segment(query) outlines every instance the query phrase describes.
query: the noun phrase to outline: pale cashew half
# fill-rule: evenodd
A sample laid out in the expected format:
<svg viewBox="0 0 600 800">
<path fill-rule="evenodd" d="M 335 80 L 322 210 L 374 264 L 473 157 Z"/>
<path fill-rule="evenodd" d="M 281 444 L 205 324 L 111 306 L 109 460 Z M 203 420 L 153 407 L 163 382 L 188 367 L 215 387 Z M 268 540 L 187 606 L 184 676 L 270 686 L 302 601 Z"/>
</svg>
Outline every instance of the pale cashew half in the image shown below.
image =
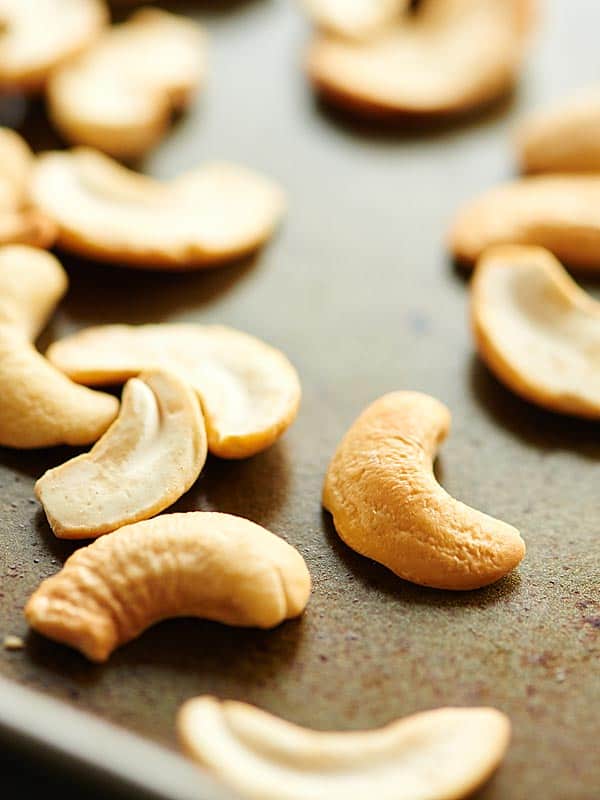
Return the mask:
<svg viewBox="0 0 600 800">
<path fill-rule="evenodd" d="M 130 380 L 124 389 L 119 417 L 90 451 L 46 472 L 36 483 L 35 490 L 56 537 L 70 539 L 93 538 L 129 524 L 151 517 L 173 504 L 195 482 L 205 463 L 207 454 L 206 433 L 197 397 L 187 383 L 167 372 L 153 371 Z"/>
<path fill-rule="evenodd" d="M 487 251 L 477 264 L 471 287 L 471 314 L 474 335 L 479 355 L 501 382 L 528 401 L 557 412 L 600 420 L 600 305 L 578 287 L 550 252 L 537 247 L 501 246 Z"/>
<path fill-rule="evenodd" d="M 378 730 L 345 732 L 322 732 L 299 727 L 247 704 L 204 696 L 187 701 L 178 712 L 177 727 L 180 743 L 190 756 L 243 796 L 257 800 L 364 800 L 371 797 L 375 800 L 457 800 L 470 794 L 488 779 L 504 757 L 510 737 L 510 722 L 504 714 L 492 708 L 443 708 L 419 713 L 393 722 Z"/>
<path fill-rule="evenodd" d="M 383 396 L 366 409 L 347 432 L 328 467 L 323 494 L 323 505 L 332 513 L 336 530 L 342 539 L 357 552 L 383 564 L 399 576 L 414 583 L 442 589 L 461 590 L 475 589 L 495 582 L 517 566 L 525 554 L 525 547 L 517 529 L 473 509 L 449 496 L 436 480 L 433 471 L 433 461 L 437 448 L 447 435 L 450 424 L 450 414 L 447 408 L 434 398 L 420 393 L 401 391 Z"/>
<path fill-rule="evenodd" d="M 410 5 L 410 0 L 304 0 L 304 5 L 318 27 L 329 33 L 357 40 L 367 39 L 379 33 L 387 26 L 393 24 L 396 20 Z"/>
<path fill-rule="evenodd" d="M 23 246 L 11 246 L 0 249 L 0 447 L 33 448 L 64 444 L 82 445 L 94 442 L 108 427 L 117 415 L 119 404 L 115 397 L 79 386 L 68 379 L 35 350 L 30 342 L 44 325 L 54 306 L 66 290 L 67 278 L 58 261 L 49 253 Z"/>
<path fill-rule="evenodd" d="M 245 168 L 223 163 L 212 163 L 165 183 L 130 171 L 97 151 L 77 147 L 73 151 L 48 153 L 38 158 L 32 182 L 32 198 L 37 207 L 55 222 L 59 229 L 58 244 L 67 250 L 100 260 L 134 267 L 184 270 L 217 265 L 252 252 L 265 243 L 275 229 L 284 208 L 283 194 L 274 183 Z"/>
<path fill-rule="evenodd" d="M 119 646 L 133 639 L 156 622 L 171 617 L 196 616 L 235 626 L 270 628 L 301 614 L 307 604 L 310 592 L 310 576 L 302 556 L 292 546 L 260 526 L 240 517 L 210 512 L 192 512 L 180 514 L 168 514 L 121 528 L 76 551 L 66 562 L 62 570 L 42 583 L 27 603 L 25 613 L 30 625 L 42 634 L 76 648 L 92 661 L 103 662 Z"/>
<path fill-rule="evenodd" d="M 286 430 L 296 417 L 300 400 L 300 383 L 295 369 L 282 353 L 248 334 L 224 326 L 188 324 L 159 324 L 142 326 L 112 325 L 92 327 L 53 343 L 47 353 L 48 360 L 75 381 L 95 386 L 120 383 L 148 369 L 163 368 L 177 372 L 188 381 L 198 393 L 204 413 L 210 452 L 225 458 L 244 458 L 266 449 Z"/>
<path fill-rule="evenodd" d="M 108 12 L 103 0 L 0 0 L 0 89 L 34 91 L 43 88 L 49 76 L 54 69 L 89 46 L 100 34 L 108 19 Z"/>
<path fill-rule="evenodd" d="M 308 73 L 316 88 L 334 103 L 368 113 L 432 115 L 465 112 L 475 107 L 492 101 L 510 89 L 518 78 L 523 59 L 530 23 L 532 0 L 423 0 L 415 14 L 400 15 L 394 25 L 387 26 L 379 36 L 364 43 L 358 43 L 331 36 L 318 36 L 308 53 Z"/>
<path fill-rule="evenodd" d="M 156 9 L 145 8 L 134 13 L 126 23 L 111 28 L 94 46 L 53 74 L 48 85 L 49 115 L 67 141 L 91 146 L 119 158 L 138 158 L 158 143 L 167 130 L 173 111 L 184 109 L 203 79 L 205 42 L 201 28 L 190 19 Z"/>
<path fill-rule="evenodd" d="M 600 270 L 600 176 L 564 175 L 550 176 L 542 175 L 513 181 L 492 189 L 465 206 L 457 215 L 449 234 L 449 246 L 455 258 L 466 265 L 472 265 L 491 245 L 512 244 L 535 245 L 548 249 L 558 258 L 571 266 L 588 270 Z"/>
</svg>

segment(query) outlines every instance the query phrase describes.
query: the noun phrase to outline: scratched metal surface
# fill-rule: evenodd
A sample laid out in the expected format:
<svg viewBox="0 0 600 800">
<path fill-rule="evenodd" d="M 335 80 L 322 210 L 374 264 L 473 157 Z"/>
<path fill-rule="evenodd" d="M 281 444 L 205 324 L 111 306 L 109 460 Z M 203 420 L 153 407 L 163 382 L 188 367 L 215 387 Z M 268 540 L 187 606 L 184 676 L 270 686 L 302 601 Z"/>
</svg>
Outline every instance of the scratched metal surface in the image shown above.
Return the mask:
<svg viewBox="0 0 600 800">
<path fill-rule="evenodd" d="M 74 547 L 54 539 L 31 492 L 41 472 L 71 455 L 67 449 L 27 453 L 0 450 L 0 632 L 25 636 L 26 650 L 0 653 L 0 673 L 173 747 L 173 717 L 182 700 L 203 692 L 244 699 L 306 726 L 347 729 L 378 726 L 397 716 L 440 705 L 490 704 L 505 710 L 514 724 L 514 739 L 504 766 L 478 797 L 487 800 L 591 800 L 600 796 L 599 711 L 600 600 L 598 545 L 600 457 L 599 427 L 543 413 L 508 394 L 474 357 L 466 316 L 466 282 L 444 253 L 443 234 L 455 208 L 474 193 L 513 173 L 508 134 L 522 112 L 597 78 L 600 7 L 585 0 L 547 0 L 525 81 L 518 95 L 477 119 L 431 132 L 392 131 L 354 124 L 316 104 L 299 69 L 308 27 L 291 2 L 258 1 L 245 4 L 182 4 L 176 7 L 204 20 L 211 34 L 210 83 L 198 104 L 143 166 L 154 175 L 169 176 L 213 156 L 237 160 L 278 178 L 289 193 L 290 211 L 279 235 L 258 257 L 218 271 L 185 276 L 128 272 L 65 258 L 72 286 L 41 343 L 93 323 L 189 320 L 226 323 L 251 332 L 282 348 L 297 366 L 305 389 L 301 413 L 292 430 L 270 451 L 242 463 L 210 460 L 197 484 L 172 510 L 210 509 L 244 515 L 282 535 L 305 555 L 314 579 L 314 594 L 305 616 L 270 633 L 242 631 L 200 621 L 167 621 L 116 653 L 106 666 L 92 666 L 73 652 L 28 633 L 20 610 L 41 579 L 55 572 Z M 484 591 L 452 595 L 411 586 L 343 546 L 320 507 L 320 487 L 329 457 L 344 431 L 365 405 L 384 392 L 399 388 L 420 389 L 441 398 L 453 412 L 453 430 L 438 459 L 438 475 L 451 494 L 519 527 L 528 545 L 527 557 L 516 575 Z M 30 108 L 22 125 L 37 147 L 51 143 L 41 109 Z"/>
</svg>

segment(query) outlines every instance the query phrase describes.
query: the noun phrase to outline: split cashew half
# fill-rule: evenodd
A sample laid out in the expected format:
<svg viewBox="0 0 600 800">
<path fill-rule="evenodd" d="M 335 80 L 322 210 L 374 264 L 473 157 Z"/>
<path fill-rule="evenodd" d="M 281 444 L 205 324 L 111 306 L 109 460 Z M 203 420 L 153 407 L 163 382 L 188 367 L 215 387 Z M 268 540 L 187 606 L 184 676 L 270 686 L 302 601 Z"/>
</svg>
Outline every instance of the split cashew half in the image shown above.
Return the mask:
<svg viewBox="0 0 600 800">
<path fill-rule="evenodd" d="M 381 32 L 385 27 L 393 24 L 410 6 L 410 0 L 304 0 L 304 5 L 317 26 L 328 33 L 356 40 L 368 39 Z"/>
<path fill-rule="evenodd" d="M 153 516 L 171 505 L 189 489 L 198 477 L 206 461 L 207 451 L 205 428 L 197 397 L 187 383 L 168 373 L 155 371 L 130 380 L 124 389 L 119 417 L 90 451 L 46 472 L 36 484 L 35 492 L 43 506 L 52 529 L 58 538 L 75 539 L 96 537 L 121 527 Z"/>
<path fill-rule="evenodd" d="M 518 395 L 540 406 L 562 413 L 600 420 L 600 305 L 578 287 L 550 252 L 536 247 L 503 246 L 488 250 L 480 260 L 474 274 L 471 290 L 471 312 L 474 336 L 479 354 L 498 379 Z"/>
<path fill-rule="evenodd" d="M 35 448 L 63 444 L 81 445 L 93 443 L 108 427 L 117 415 L 119 404 L 115 397 L 82 387 L 72 382 L 34 349 L 31 342 L 43 327 L 55 305 L 65 292 L 67 285 L 66 275 L 57 260 L 50 253 L 23 246 L 8 246 L 0 249 L 0 445 L 18 448 Z"/>
<path fill-rule="evenodd" d="M 535 245 L 548 249 L 558 258 L 571 266 L 592 271 L 600 269 L 600 177 L 575 175 L 541 175 L 513 181 L 492 189 L 470 203 L 458 213 L 449 234 L 449 246 L 455 258 L 465 265 L 473 265 L 487 248 L 494 245 Z"/>
<path fill-rule="evenodd" d="M 460 113 L 492 101 L 508 91 L 517 81 L 522 64 L 532 16 L 532 0 L 423 0 L 416 12 L 399 16 L 396 22 L 386 27 L 378 37 L 359 43 L 324 35 L 316 38 L 308 53 L 308 73 L 315 87 L 333 102 L 365 113 L 415 115 L 430 115 Z"/>
<path fill-rule="evenodd" d="M 301 393 L 299 379 L 294 368 L 282 353 L 249 335 L 227 327 L 190 324 L 159 324 L 142 326 L 112 325 L 92 327 L 53 343 L 46 355 L 55 366 L 77 382 L 98 386 L 120 383 L 148 369 L 159 368 L 175 371 L 189 382 L 198 394 L 204 412 L 209 450 L 216 455 L 225 458 L 244 458 L 264 450 L 280 437 L 297 416 Z"/>
<path fill-rule="evenodd" d="M 0 0 L 0 90 L 13 90 L 36 91 L 43 88 L 53 70 L 91 45 L 100 34 L 108 19 L 108 12 L 103 0 Z"/>
<path fill-rule="evenodd" d="M 53 74 L 48 85 L 49 115 L 67 141 L 94 147 L 118 158 L 137 158 L 157 144 L 166 132 L 173 112 L 185 108 L 204 77 L 204 36 L 198 25 L 190 19 L 156 9 L 145 8 L 134 13 L 126 23 L 110 28 L 94 46 Z"/>
<path fill-rule="evenodd" d="M 271 628 L 302 613 L 310 595 L 310 576 L 303 558 L 292 546 L 260 526 L 239 517 L 209 511 L 165 515 L 124 527 L 78 550 L 68 559 L 60 572 L 43 582 L 27 603 L 25 613 L 30 625 L 40 633 L 79 650 L 92 661 L 105 662 L 115 648 L 135 638 L 151 625 L 166 618 L 196 616 L 235 626 Z"/>
<path fill-rule="evenodd" d="M 401 391 L 383 396 L 366 409 L 347 432 L 329 466 L 324 486 L 323 505 L 332 513 L 336 530 L 345 543 L 359 553 L 383 564 L 399 576 L 414 583 L 441 589 L 460 590 L 475 589 L 495 582 L 517 566 L 525 554 L 525 547 L 517 529 L 473 509 L 449 496 L 436 480 L 433 471 L 433 461 L 437 448 L 447 435 L 450 424 L 450 414 L 447 408 L 434 398 L 421 393 Z"/>
<path fill-rule="evenodd" d="M 247 704 L 204 696 L 187 701 L 180 709 L 177 720 L 178 735 L 184 749 L 190 756 L 243 796 L 257 800 L 364 800 L 371 797 L 375 800 L 456 800 L 468 796 L 488 779 L 504 757 L 510 737 L 510 722 L 504 714 L 492 708 L 444 708 L 419 713 L 393 722 L 377 730 L 349 732 L 321 732 L 299 727 Z"/>
<path fill-rule="evenodd" d="M 32 197 L 34 204 L 59 226 L 58 244 L 65 249 L 95 259 L 134 267 L 184 270 L 218 265 L 255 251 L 271 236 L 283 212 L 284 201 L 282 192 L 273 182 L 245 168 L 223 163 L 212 163 L 166 183 L 132 172 L 97 151 L 81 148 L 69 151 L 48 153 L 38 158 L 32 181 Z"/>
</svg>

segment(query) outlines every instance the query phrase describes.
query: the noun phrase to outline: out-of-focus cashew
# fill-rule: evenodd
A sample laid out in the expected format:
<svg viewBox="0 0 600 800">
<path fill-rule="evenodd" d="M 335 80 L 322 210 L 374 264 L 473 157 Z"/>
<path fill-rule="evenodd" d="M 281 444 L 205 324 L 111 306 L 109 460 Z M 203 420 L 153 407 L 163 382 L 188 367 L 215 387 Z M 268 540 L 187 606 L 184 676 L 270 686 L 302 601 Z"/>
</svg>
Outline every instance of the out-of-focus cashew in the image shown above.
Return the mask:
<svg viewBox="0 0 600 800">
<path fill-rule="evenodd" d="M 410 0 L 304 0 L 304 5 L 312 18 L 318 26 L 328 33 L 358 40 L 367 39 L 382 31 L 387 26 L 393 23 L 410 5 Z"/>
<path fill-rule="evenodd" d="M 223 163 L 212 163 L 164 184 L 128 170 L 97 151 L 77 147 L 73 151 L 49 153 L 38 158 L 32 182 L 32 197 L 35 205 L 59 227 L 58 244 L 67 250 L 100 260 L 134 267 L 184 270 L 217 265 L 257 250 L 270 237 L 280 218 L 284 207 L 283 194 L 275 184 L 259 175 L 243 168 Z"/>
<path fill-rule="evenodd" d="M 449 496 L 436 480 L 433 471 L 433 461 L 437 448 L 447 435 L 450 424 L 450 414 L 447 408 L 434 398 L 420 393 L 401 391 L 383 396 L 366 409 L 347 432 L 329 465 L 324 486 L 323 505 L 332 513 L 337 533 L 352 549 L 383 564 L 399 576 L 415 583 L 442 589 L 461 590 L 475 589 L 495 582 L 517 566 L 525 554 L 524 542 L 515 528 L 469 507 Z"/>
<path fill-rule="evenodd" d="M 455 258 L 465 265 L 473 265 L 489 246 L 508 244 L 536 245 L 550 250 L 556 257 L 574 267 L 593 271 L 600 269 L 600 176 L 565 175 L 551 176 L 542 175 L 516 180 L 491 189 L 465 206 L 456 217 L 449 234 L 449 246 Z"/>
<path fill-rule="evenodd" d="M 198 394 L 204 412 L 210 452 L 224 458 L 244 458 L 266 449 L 286 430 L 296 417 L 301 395 L 299 379 L 294 368 L 282 353 L 249 335 L 227 327 L 190 324 L 159 324 L 142 326 L 112 325 L 92 327 L 53 343 L 46 355 L 55 366 L 77 382 L 98 386 L 119 383 L 148 369 L 162 368 L 177 372 L 191 384 Z"/>
<path fill-rule="evenodd" d="M 92 661 L 105 662 L 115 648 L 133 639 L 156 622 L 170 617 L 197 616 L 235 626 L 270 628 L 302 613 L 310 595 L 310 576 L 302 555 L 282 539 L 246 519 L 208 511 L 165 515 L 124 527 L 75 552 L 56 575 L 44 581 L 28 601 L 25 612 L 30 625 L 44 635 L 78 649 Z"/>
<path fill-rule="evenodd" d="M 532 15 L 533 0 L 424 0 L 415 13 L 401 16 L 377 37 L 365 43 L 357 43 L 326 35 L 318 37 L 309 50 L 307 66 L 309 76 L 317 89 L 333 102 L 365 113 L 415 115 L 430 115 L 466 112 L 474 107 L 490 102 L 509 90 L 519 77 Z"/>
<path fill-rule="evenodd" d="M 187 701 L 178 712 L 177 727 L 180 743 L 189 755 L 242 795 L 255 800 L 361 800 L 371 797 L 381 800 L 458 800 L 469 795 L 489 778 L 504 757 L 510 737 L 510 722 L 504 714 L 492 708 L 443 708 L 416 714 L 393 722 L 378 730 L 347 732 L 323 732 L 301 728 L 247 704 L 204 696 Z"/>
<path fill-rule="evenodd" d="M 186 106 L 204 77 L 204 36 L 198 25 L 190 19 L 156 9 L 146 8 L 135 12 L 126 23 L 111 28 L 94 46 L 53 74 L 48 85 L 49 115 L 66 139 L 73 143 L 92 146 L 118 158 L 138 158 L 159 142 L 167 129 L 173 112 Z"/>
<path fill-rule="evenodd" d="M 166 372 L 154 371 L 130 380 L 124 389 L 119 417 L 90 451 L 46 472 L 36 484 L 35 490 L 55 534 L 60 538 L 75 539 L 96 537 L 124 526 L 153 516 L 174 503 L 195 482 L 203 467 L 207 456 L 206 433 L 197 397 L 186 382 Z"/>
<path fill-rule="evenodd" d="M 43 88 L 49 76 L 54 69 L 89 46 L 100 34 L 109 16 L 103 0 L 0 0 L 0 88 L 4 90 L 36 91 Z"/>
<path fill-rule="evenodd" d="M 30 341 L 41 330 L 55 305 L 66 290 L 67 278 L 58 261 L 48 253 L 23 246 L 10 246 L 0 250 L 0 446 L 32 448 L 63 444 L 83 445 L 92 443 L 107 429 L 117 414 L 119 405 L 115 397 L 79 386 L 68 379 L 35 350 Z"/>
<path fill-rule="evenodd" d="M 600 419 L 600 305 L 578 287 L 551 253 L 539 247 L 499 246 L 486 251 L 478 263 L 471 286 L 471 314 L 474 335 L 479 355 L 501 382 L 528 401 L 557 412 L 591 418 Z"/>
</svg>

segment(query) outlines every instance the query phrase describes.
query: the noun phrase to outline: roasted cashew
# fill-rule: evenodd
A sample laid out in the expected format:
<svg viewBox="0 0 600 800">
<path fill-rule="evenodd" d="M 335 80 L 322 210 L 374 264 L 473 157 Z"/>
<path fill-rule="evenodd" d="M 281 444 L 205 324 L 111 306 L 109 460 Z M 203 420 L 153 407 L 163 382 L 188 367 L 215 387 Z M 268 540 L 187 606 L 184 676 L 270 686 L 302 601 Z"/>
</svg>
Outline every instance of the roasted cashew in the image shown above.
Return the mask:
<svg viewBox="0 0 600 800">
<path fill-rule="evenodd" d="M 345 435 L 329 466 L 324 486 L 323 505 L 332 513 L 337 534 L 354 550 L 386 566 L 400 577 L 418 584 L 444 589 L 459 590 L 475 589 L 497 581 L 515 567 L 525 555 L 524 543 L 515 528 L 469 507 L 449 496 L 436 480 L 433 471 L 433 459 L 438 446 L 446 437 L 450 424 L 450 414 L 446 407 L 432 397 L 414 392 L 396 392 L 381 397 L 365 410 Z"/>
<path fill-rule="evenodd" d="M 133 639 L 156 622 L 170 617 L 197 616 L 231 625 L 270 628 L 302 613 L 310 595 L 310 576 L 302 556 L 283 540 L 248 520 L 225 514 L 204 512 L 165 515 L 124 527 L 75 552 L 56 575 L 44 581 L 28 601 L 25 612 L 30 625 L 42 634 L 76 648 L 92 661 L 105 662 L 115 648 Z"/>
<path fill-rule="evenodd" d="M 357 40 L 367 39 L 381 33 L 386 26 L 393 25 L 396 20 L 410 5 L 410 0 L 304 0 L 304 5 L 317 26 L 330 34 L 337 35 Z"/>
<path fill-rule="evenodd" d="M 488 779 L 504 757 L 510 737 L 510 722 L 504 714 L 492 708 L 445 708 L 419 713 L 393 722 L 378 730 L 347 732 L 321 732 L 298 727 L 247 704 L 205 696 L 190 700 L 180 709 L 177 720 L 179 739 L 188 754 L 243 796 L 257 800 L 364 800 L 371 797 L 375 800 L 456 800 L 468 796 Z"/>
</svg>

